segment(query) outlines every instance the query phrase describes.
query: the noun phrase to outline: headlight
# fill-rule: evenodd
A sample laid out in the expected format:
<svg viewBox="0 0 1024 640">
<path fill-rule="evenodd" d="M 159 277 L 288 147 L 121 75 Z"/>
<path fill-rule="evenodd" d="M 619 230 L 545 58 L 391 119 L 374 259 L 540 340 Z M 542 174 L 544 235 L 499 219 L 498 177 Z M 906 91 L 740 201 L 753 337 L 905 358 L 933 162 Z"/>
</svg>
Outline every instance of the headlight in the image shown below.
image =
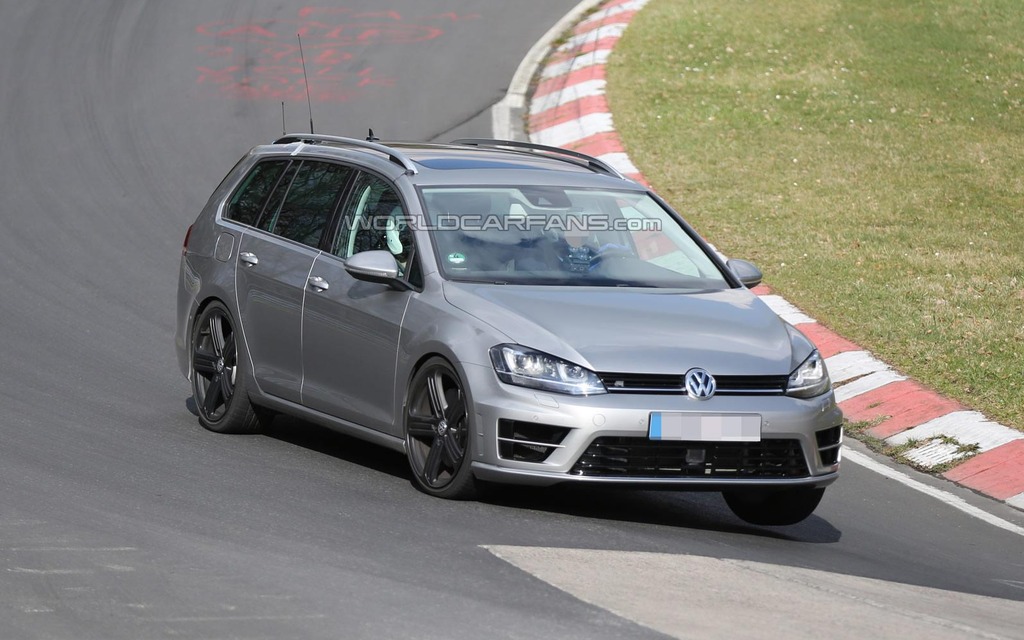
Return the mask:
<svg viewBox="0 0 1024 640">
<path fill-rule="evenodd" d="M 500 380 L 504 383 L 572 395 L 590 395 L 607 393 L 604 385 L 595 373 L 583 367 L 550 355 L 517 345 L 506 345 L 493 346 L 490 350 L 491 361 Z"/>
<path fill-rule="evenodd" d="M 786 395 L 802 398 L 811 398 L 827 392 L 831 387 L 830 379 L 824 361 L 816 350 L 790 375 L 787 387 Z"/>
</svg>

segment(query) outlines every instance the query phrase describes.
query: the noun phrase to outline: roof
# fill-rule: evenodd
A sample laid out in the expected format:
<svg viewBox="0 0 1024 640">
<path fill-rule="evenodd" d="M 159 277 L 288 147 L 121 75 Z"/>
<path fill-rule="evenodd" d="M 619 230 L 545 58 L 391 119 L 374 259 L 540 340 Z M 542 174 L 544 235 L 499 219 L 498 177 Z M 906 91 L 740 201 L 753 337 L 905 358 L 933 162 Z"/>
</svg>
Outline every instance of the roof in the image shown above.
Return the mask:
<svg viewBox="0 0 1024 640">
<path fill-rule="evenodd" d="M 381 143 L 377 141 L 312 134 L 289 134 L 275 141 L 272 145 L 259 147 L 260 151 L 311 154 L 330 158 L 368 161 L 394 178 L 404 173 L 416 185 L 477 184 L 509 184 L 513 183 L 556 184 L 566 186 L 597 186 L 607 188 L 644 188 L 599 159 L 574 151 L 522 142 L 485 139 L 457 140 L 449 144 L 399 142 Z"/>
</svg>

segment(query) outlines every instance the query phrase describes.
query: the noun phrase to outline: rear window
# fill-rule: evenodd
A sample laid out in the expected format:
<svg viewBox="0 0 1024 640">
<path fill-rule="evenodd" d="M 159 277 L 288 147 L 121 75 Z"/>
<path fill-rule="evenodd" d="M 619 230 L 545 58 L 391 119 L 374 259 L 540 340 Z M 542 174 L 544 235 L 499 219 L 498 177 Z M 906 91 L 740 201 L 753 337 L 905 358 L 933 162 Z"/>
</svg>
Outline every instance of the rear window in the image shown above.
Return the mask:
<svg viewBox="0 0 1024 640">
<path fill-rule="evenodd" d="M 252 226 L 256 225 L 268 196 L 274 188 L 285 168 L 291 162 L 287 160 L 277 160 L 275 161 L 265 161 L 258 164 L 252 169 L 230 200 L 226 212 L 226 217 L 231 220 Z"/>
</svg>

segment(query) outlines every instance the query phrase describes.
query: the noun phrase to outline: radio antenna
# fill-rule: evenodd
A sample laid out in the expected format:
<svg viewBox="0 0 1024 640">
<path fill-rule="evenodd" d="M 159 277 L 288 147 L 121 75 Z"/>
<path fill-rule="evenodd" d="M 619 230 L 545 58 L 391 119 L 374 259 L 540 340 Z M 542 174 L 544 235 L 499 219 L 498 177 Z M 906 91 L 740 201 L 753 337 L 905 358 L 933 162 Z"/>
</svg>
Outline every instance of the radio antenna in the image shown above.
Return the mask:
<svg viewBox="0 0 1024 640">
<path fill-rule="evenodd" d="M 297 34 L 298 41 L 300 52 L 300 58 L 303 71 L 304 80 L 307 97 L 307 103 L 309 111 L 310 127 L 310 134 L 314 133 L 310 93 L 307 74 L 304 59 L 304 55 L 301 40 L 301 35 Z"/>
<path fill-rule="evenodd" d="M 287 130 L 285 118 L 285 102 L 283 101 L 281 102 L 282 124 L 282 135 L 287 135 Z"/>
</svg>

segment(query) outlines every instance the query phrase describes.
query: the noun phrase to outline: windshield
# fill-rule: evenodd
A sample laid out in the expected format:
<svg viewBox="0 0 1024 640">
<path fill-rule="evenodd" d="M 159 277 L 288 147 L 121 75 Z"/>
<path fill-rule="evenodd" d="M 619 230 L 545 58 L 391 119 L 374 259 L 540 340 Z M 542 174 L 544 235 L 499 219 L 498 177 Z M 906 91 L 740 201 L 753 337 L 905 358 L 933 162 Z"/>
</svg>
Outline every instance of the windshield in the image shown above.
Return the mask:
<svg viewBox="0 0 1024 640">
<path fill-rule="evenodd" d="M 724 289 L 730 286 L 710 258 L 665 209 L 645 192 L 521 186 L 515 187 L 424 188 L 422 192 L 427 214 L 427 222 L 443 276 L 452 280 L 509 284 L 655 287 L 659 288 Z"/>
</svg>

